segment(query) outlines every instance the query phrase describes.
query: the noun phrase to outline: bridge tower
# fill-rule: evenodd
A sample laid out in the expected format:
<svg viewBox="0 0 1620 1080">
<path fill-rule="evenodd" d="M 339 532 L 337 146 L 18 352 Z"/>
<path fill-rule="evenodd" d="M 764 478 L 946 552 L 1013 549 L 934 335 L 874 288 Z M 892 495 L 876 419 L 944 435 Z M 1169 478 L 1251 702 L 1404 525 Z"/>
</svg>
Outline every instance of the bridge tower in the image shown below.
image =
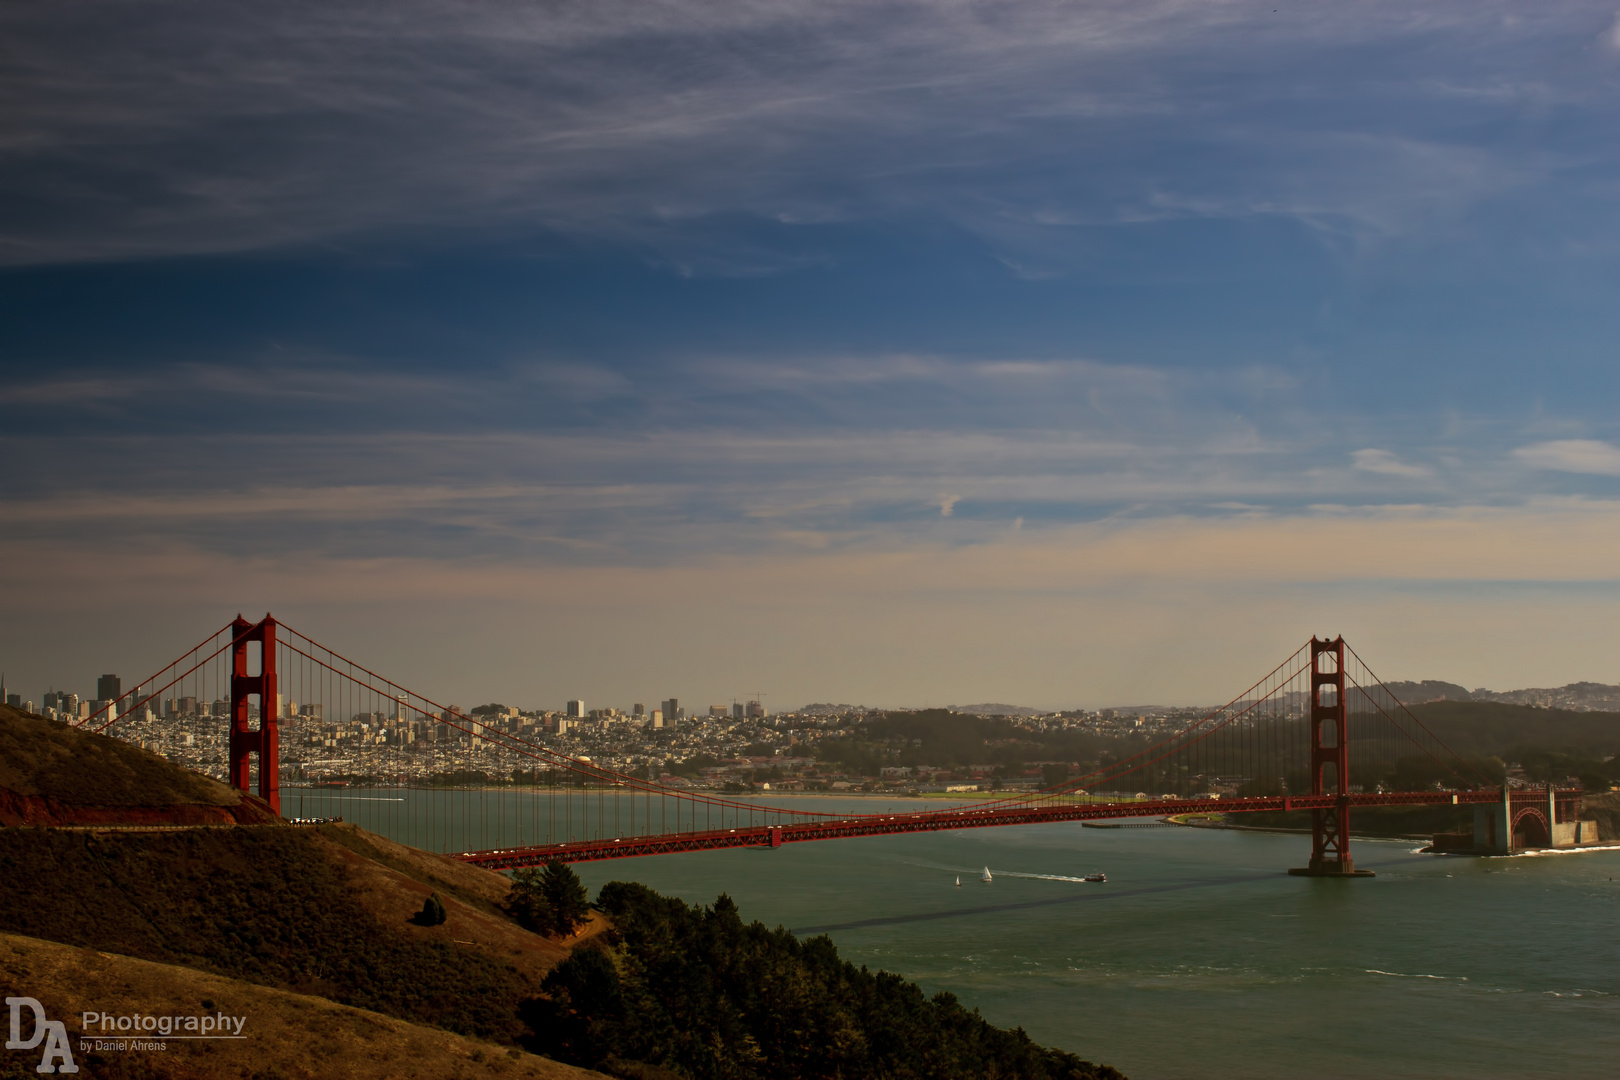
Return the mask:
<svg viewBox="0 0 1620 1080">
<path fill-rule="evenodd" d="M 1312 809 L 1313 851 L 1308 867 L 1291 869 L 1289 873 L 1302 876 L 1373 877 L 1372 871 L 1356 871 L 1349 851 L 1348 704 L 1346 696 L 1345 645 L 1342 636 L 1330 640 L 1313 638 L 1311 644 L 1311 772 L 1313 796 L 1335 795 L 1333 807 Z M 1329 765 L 1333 768 L 1332 791 L 1328 789 L 1324 774 Z"/>
<path fill-rule="evenodd" d="M 278 688 L 276 665 L 276 622 L 269 614 L 258 624 L 250 623 L 239 614 L 232 624 L 231 723 L 229 742 L 229 783 L 234 788 L 248 792 L 253 753 L 258 755 L 258 795 L 279 815 L 279 781 Z M 248 674 L 248 645 L 255 642 L 261 645 L 260 673 L 253 675 Z M 250 730 L 249 695 L 259 695 L 259 728 Z"/>
</svg>

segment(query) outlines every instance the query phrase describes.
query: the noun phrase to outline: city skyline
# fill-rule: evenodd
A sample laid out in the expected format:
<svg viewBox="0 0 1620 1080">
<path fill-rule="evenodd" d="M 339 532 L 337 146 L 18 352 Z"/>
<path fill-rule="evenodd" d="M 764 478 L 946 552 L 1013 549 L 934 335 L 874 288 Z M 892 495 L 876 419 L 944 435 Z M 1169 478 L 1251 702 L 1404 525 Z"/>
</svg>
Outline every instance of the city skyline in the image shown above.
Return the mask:
<svg viewBox="0 0 1620 1080">
<path fill-rule="evenodd" d="M 368 11 L 273 3 L 253 9 L 34 5 L 3 13 L 15 106 L 0 118 L 0 504 L 0 663 L 35 694 L 116 670 L 140 679 L 236 613 L 273 613 L 450 700 L 721 700 L 756 686 L 784 705 L 829 700 L 888 706 L 994 701 L 1063 708 L 1225 701 L 1312 635 L 1344 635 L 1382 676 L 1504 688 L 1620 681 L 1620 445 L 1614 119 L 1620 108 L 1620 22 L 1612 5 L 1194 3 L 633 4 L 498 11 L 419 1 Z"/>
</svg>

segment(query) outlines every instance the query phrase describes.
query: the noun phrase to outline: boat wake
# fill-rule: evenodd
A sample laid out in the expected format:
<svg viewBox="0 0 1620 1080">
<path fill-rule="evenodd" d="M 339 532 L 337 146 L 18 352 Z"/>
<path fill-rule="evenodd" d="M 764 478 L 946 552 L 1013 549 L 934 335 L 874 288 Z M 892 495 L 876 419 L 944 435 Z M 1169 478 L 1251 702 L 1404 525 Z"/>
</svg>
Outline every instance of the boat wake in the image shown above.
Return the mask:
<svg viewBox="0 0 1620 1080">
<path fill-rule="evenodd" d="M 992 875 L 998 878 L 1002 877 L 1038 880 L 1045 880 L 1080 883 L 1085 883 L 1086 879 L 1081 876 L 1072 876 L 1049 874 L 1026 873 L 1004 870 L 995 870 Z M 972 874 L 979 877 L 980 870 L 914 860 L 905 860 L 913 865 L 923 868 L 940 870 L 958 874 Z"/>
</svg>

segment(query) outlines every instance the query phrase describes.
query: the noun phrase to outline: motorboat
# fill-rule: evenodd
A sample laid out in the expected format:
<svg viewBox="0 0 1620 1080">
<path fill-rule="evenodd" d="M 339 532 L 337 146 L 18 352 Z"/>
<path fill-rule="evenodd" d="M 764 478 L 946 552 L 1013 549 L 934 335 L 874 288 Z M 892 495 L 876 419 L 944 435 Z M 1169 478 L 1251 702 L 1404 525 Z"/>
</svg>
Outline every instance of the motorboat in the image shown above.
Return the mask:
<svg viewBox="0 0 1620 1080">
<path fill-rule="evenodd" d="M 1106 874 L 1102 872 L 1094 872 L 1084 876 L 1082 880 L 1086 882 L 1105 883 L 1107 880 Z"/>
</svg>

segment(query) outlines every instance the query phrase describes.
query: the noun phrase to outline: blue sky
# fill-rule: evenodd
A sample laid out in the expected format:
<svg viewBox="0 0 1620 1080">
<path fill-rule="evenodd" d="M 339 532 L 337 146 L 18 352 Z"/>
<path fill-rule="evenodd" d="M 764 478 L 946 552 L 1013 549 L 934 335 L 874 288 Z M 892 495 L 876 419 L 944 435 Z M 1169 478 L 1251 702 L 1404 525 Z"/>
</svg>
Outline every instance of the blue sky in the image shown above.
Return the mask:
<svg viewBox="0 0 1620 1080">
<path fill-rule="evenodd" d="M 1494 687 L 1620 679 L 1620 355 L 1620 7 L 1612 4 L 1271 3 L 782 3 L 13 5 L 0 18 L 0 501 L 0 664 L 34 682 L 77 686 L 101 671 L 154 668 L 236 612 L 268 610 L 435 693 L 537 704 L 729 697 L 763 686 L 778 706 L 825 699 L 878 703 L 1210 701 L 1236 692 L 1311 633 L 1345 633 L 1389 677 L 1435 677 Z"/>
</svg>

